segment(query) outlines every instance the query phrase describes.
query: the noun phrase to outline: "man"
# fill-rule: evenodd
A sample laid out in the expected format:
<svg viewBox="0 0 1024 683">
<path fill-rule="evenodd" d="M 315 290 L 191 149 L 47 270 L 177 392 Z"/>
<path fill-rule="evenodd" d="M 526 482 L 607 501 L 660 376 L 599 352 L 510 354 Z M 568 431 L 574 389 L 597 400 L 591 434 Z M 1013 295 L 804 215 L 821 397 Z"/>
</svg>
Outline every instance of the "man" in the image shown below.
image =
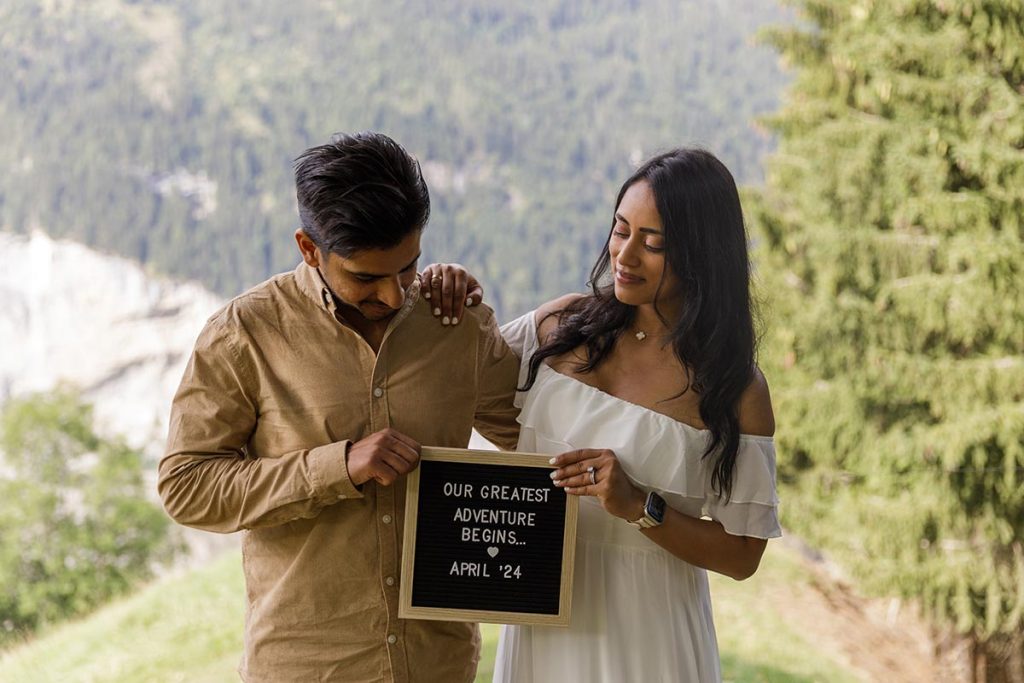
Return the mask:
<svg viewBox="0 0 1024 683">
<path fill-rule="evenodd" d="M 500 337 L 490 309 L 468 307 L 459 325 L 440 325 L 416 285 L 421 234 L 429 217 L 429 196 L 417 162 L 388 136 L 365 132 L 305 151 L 296 162 L 295 171 L 301 228 L 294 235 L 303 259 L 294 272 L 276 276 L 233 300 L 211 318 L 200 335 L 173 404 L 167 453 L 160 463 L 159 492 L 170 515 L 181 524 L 216 532 L 243 530 L 243 562 L 247 593 L 245 649 L 239 672 L 245 681 L 472 681 L 479 653 L 479 634 L 474 624 L 397 619 L 406 474 L 418 464 L 420 445 L 466 447 L 473 425 L 500 447 L 514 448 L 518 430 L 513 399 L 519 363 Z"/>
</svg>

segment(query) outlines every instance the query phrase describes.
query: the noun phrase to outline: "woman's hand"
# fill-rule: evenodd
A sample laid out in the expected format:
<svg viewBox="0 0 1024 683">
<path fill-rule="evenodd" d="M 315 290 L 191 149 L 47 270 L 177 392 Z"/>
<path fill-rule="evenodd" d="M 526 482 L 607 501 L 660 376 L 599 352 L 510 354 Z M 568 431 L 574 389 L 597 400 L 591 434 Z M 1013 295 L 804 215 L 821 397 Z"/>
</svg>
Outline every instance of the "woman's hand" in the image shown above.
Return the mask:
<svg viewBox="0 0 1024 683">
<path fill-rule="evenodd" d="M 749 577 L 756 571 L 767 542 L 763 539 L 729 534 L 719 522 L 691 517 L 666 506 L 664 522 L 660 525 L 640 531 L 650 540 L 685 562 L 741 580 Z M 596 496 L 606 512 L 628 521 L 635 521 L 643 515 L 646 494 L 635 486 L 625 473 L 613 451 L 604 449 L 581 449 L 564 453 L 551 459 L 551 464 L 558 466 L 551 474 L 556 486 L 564 488 L 568 494 Z M 594 467 L 592 482 L 589 467 Z"/>
<path fill-rule="evenodd" d="M 456 325 L 462 319 L 464 308 L 478 305 L 483 300 L 483 289 L 479 282 L 460 264 L 432 264 L 425 267 L 420 276 L 421 295 L 431 301 L 433 315 L 440 318 L 442 325 Z"/>
<path fill-rule="evenodd" d="M 634 485 L 625 473 L 614 452 L 606 449 L 580 449 L 561 454 L 551 459 L 551 464 L 559 467 L 550 474 L 556 486 L 564 488 L 568 494 L 595 496 L 609 514 L 632 522 L 643 515 L 646 494 Z"/>
</svg>

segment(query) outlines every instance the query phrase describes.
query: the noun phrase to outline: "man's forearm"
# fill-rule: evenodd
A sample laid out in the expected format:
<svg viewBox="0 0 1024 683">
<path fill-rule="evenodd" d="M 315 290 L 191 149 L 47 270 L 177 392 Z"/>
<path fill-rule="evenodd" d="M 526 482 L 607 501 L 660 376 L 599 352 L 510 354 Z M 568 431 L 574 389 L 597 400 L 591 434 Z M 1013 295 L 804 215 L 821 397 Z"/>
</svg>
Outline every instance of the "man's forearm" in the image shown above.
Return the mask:
<svg viewBox="0 0 1024 683">
<path fill-rule="evenodd" d="M 349 498 L 361 498 L 362 494 L 352 484 L 348 477 L 345 462 L 346 440 L 310 449 L 291 452 L 278 457 L 248 458 L 233 454 L 211 454 L 182 451 L 168 453 L 160 463 L 158 490 L 168 514 L 180 524 L 213 532 L 228 533 L 242 529 L 280 525 L 297 519 L 314 517 L 324 507 Z"/>
</svg>

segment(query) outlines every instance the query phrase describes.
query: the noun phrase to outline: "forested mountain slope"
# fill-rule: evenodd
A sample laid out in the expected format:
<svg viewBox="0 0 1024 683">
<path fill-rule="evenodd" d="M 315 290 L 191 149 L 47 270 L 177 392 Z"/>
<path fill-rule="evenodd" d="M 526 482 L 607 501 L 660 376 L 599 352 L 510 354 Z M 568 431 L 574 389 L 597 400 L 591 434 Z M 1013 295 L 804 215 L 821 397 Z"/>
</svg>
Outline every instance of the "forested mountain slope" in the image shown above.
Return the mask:
<svg viewBox="0 0 1024 683">
<path fill-rule="evenodd" d="M 522 311 L 542 297 L 581 287 L 607 226 L 615 191 L 637 161 L 659 149 L 679 144 L 699 143 L 721 155 L 742 182 L 759 182 L 761 158 L 772 140 L 750 124 L 754 117 L 774 110 L 784 80 L 773 52 L 753 44 L 751 36 L 759 26 L 786 20 L 781 9 L 759 0 L 615 2 L 609 0 L 469 1 L 456 3 L 342 0 L 314 2 L 142 0 L 8 0 L 0 9 L 0 62 L 6 83 L 0 90 L 0 229 L 24 233 L 35 228 L 151 264 L 159 271 L 199 281 L 227 296 L 295 263 L 291 161 L 303 148 L 325 141 L 332 132 L 376 128 L 395 136 L 423 161 L 435 204 L 424 257 L 463 261 L 490 283 L 489 298 L 504 317 Z"/>
</svg>

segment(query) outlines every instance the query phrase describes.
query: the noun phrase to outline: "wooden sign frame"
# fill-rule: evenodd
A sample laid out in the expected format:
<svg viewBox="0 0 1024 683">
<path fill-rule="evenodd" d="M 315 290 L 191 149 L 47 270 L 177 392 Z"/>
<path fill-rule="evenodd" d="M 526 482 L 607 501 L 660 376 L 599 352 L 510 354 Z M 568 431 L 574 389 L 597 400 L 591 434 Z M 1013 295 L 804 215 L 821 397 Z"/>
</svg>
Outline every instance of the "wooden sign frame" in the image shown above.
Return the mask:
<svg viewBox="0 0 1024 683">
<path fill-rule="evenodd" d="M 557 614 L 415 606 L 412 603 L 413 581 L 415 571 L 417 526 L 420 486 L 420 468 L 418 467 L 408 474 L 407 482 L 402 569 L 399 602 L 399 618 L 558 626 L 568 626 L 571 610 L 572 579 L 574 567 L 575 543 L 579 501 L 576 496 L 566 494 L 559 603 Z M 472 464 L 543 468 L 549 470 L 556 468 L 549 464 L 550 455 L 482 450 L 422 447 L 421 461 L 435 461 Z"/>
</svg>

